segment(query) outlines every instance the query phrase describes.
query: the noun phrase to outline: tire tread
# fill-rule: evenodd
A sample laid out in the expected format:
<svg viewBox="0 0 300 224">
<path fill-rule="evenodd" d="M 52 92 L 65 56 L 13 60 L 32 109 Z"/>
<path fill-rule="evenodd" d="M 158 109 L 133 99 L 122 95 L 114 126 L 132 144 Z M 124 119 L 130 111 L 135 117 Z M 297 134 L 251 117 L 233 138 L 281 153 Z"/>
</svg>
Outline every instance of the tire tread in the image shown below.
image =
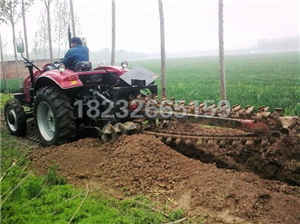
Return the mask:
<svg viewBox="0 0 300 224">
<path fill-rule="evenodd" d="M 56 145 L 60 145 L 66 143 L 70 141 L 74 138 L 76 129 L 75 121 L 73 121 L 77 118 L 74 116 L 73 107 L 72 107 L 69 99 L 65 94 L 64 92 L 57 88 L 53 86 L 48 86 L 39 90 L 37 94 L 42 94 L 48 98 L 54 108 L 57 112 L 58 132 L 57 137 L 54 144 Z M 43 144 L 43 140 L 41 138 L 43 146 L 48 146 L 50 145 Z"/>
<path fill-rule="evenodd" d="M 14 133 L 9 127 L 7 123 L 8 128 L 12 134 L 17 136 L 22 137 L 26 135 L 27 127 L 27 121 L 26 114 L 24 110 L 24 109 L 19 101 L 15 99 L 8 100 L 5 106 L 5 118 L 6 116 L 6 110 L 8 106 L 11 106 L 15 110 L 18 122 L 18 127 L 16 131 Z"/>
</svg>

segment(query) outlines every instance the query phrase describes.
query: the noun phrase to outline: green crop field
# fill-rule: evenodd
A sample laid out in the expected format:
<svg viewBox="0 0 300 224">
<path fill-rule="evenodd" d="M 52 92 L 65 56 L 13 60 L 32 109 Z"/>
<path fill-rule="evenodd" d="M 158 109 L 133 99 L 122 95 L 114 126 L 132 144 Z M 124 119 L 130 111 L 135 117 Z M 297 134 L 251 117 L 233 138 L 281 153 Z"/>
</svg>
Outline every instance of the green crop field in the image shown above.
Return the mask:
<svg viewBox="0 0 300 224">
<path fill-rule="evenodd" d="M 225 58 L 227 90 L 227 97 L 231 105 L 238 104 L 243 106 L 252 105 L 256 106 L 267 105 L 272 110 L 277 107 L 283 107 L 286 114 L 293 115 L 300 115 L 300 78 L 299 53 L 275 53 L 273 54 L 230 55 Z M 179 58 L 167 59 L 166 65 L 167 93 L 168 98 L 175 97 L 176 99 L 197 100 L 201 101 L 208 100 L 220 100 L 220 86 L 218 56 L 211 56 L 209 57 L 185 58 Z M 130 68 L 137 66 L 142 66 L 160 75 L 160 60 L 150 60 L 148 61 L 139 61 L 129 62 Z M 160 79 L 156 82 L 160 86 Z"/>
<path fill-rule="evenodd" d="M 9 93 L 15 93 L 19 91 L 18 83 L 17 79 L 11 79 L 7 80 L 8 82 Z M 4 93 L 5 89 L 5 85 L 3 80 L 1 80 L 1 93 Z M 23 86 L 23 79 L 21 81 Z"/>
<path fill-rule="evenodd" d="M 292 53 L 255 54 L 247 55 L 230 55 L 225 57 L 227 92 L 227 97 L 231 105 L 238 104 L 243 106 L 252 105 L 257 106 L 265 105 L 270 106 L 271 111 L 275 108 L 279 107 L 284 108 L 284 114 L 295 115 L 300 115 L 300 70 L 299 53 Z M 208 56 L 206 57 L 182 58 L 177 58 L 167 59 L 167 94 L 169 98 L 174 97 L 177 99 L 196 100 L 202 101 L 207 100 L 220 100 L 220 88 L 219 71 L 218 56 Z M 143 61 L 133 61 L 129 62 L 129 68 L 136 66 L 141 66 L 155 73 L 160 74 L 160 60 L 145 60 Z M 10 80 L 9 86 L 12 92 L 18 91 L 16 80 Z M 1 84 L 1 93 L 4 89 L 3 81 Z M 156 82 L 160 87 L 160 79 Z"/>
</svg>

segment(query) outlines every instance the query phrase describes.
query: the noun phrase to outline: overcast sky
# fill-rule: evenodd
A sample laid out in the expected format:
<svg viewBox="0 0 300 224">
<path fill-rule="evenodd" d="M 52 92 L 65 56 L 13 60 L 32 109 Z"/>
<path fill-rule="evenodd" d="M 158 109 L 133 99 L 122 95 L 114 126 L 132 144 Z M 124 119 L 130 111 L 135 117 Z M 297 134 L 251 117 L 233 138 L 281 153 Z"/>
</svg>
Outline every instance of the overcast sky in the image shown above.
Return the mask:
<svg viewBox="0 0 300 224">
<path fill-rule="evenodd" d="M 224 35 L 225 49 L 229 49 L 250 47 L 256 45 L 258 39 L 266 38 L 271 39 L 299 35 L 299 0 L 287 1 L 250 1 L 242 0 L 230 1 L 224 0 Z M 206 50 L 218 48 L 218 1 L 208 0 L 184 0 L 179 1 L 173 0 L 163 0 L 165 24 L 166 51 L 171 53 L 176 52 Z M 132 51 L 150 53 L 160 51 L 160 33 L 158 7 L 158 0 L 116 0 L 116 50 L 121 49 Z M 96 50 L 107 47 L 111 47 L 111 0 L 86 0 L 84 1 L 74 0 L 74 9 L 78 15 L 81 25 L 81 30 L 82 36 L 87 38 L 89 50 Z M 36 0 L 35 4 L 26 15 L 28 31 L 29 48 L 33 48 L 33 41 L 34 35 L 38 28 L 37 21 L 44 4 L 38 0 Z M 6 52 L 10 53 L 13 52 L 11 27 L 3 24 L 0 28 L 4 41 L 8 43 Z M 16 26 L 16 33 L 22 32 L 22 20 L 20 20 Z"/>
</svg>

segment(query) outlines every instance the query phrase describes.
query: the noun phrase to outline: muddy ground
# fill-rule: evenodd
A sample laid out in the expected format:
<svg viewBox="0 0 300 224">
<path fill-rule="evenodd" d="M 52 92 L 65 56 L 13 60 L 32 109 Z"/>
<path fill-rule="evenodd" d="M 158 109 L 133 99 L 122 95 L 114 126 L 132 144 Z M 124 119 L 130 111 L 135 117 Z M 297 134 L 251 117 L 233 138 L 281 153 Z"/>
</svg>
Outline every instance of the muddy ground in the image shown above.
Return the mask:
<svg viewBox="0 0 300 224">
<path fill-rule="evenodd" d="M 122 198 L 126 195 L 136 195 L 142 193 L 151 197 L 155 194 L 170 200 L 175 208 L 184 208 L 189 217 L 196 216 L 205 217 L 206 223 L 300 223 L 300 190 L 299 186 L 300 164 L 300 136 L 300 124 L 299 120 L 293 124 L 290 136 L 286 136 L 271 146 L 263 150 L 258 147 L 246 148 L 242 146 L 234 149 L 230 147 L 220 148 L 213 146 L 195 149 L 191 146 L 190 151 L 199 152 L 193 158 L 189 158 L 171 148 L 153 136 L 138 134 L 120 137 L 115 144 L 103 143 L 97 139 L 91 138 L 84 139 L 57 147 L 43 148 L 32 151 L 30 157 L 33 162 L 31 168 L 39 174 L 46 174 L 50 165 L 57 165 L 59 169 L 59 174 L 65 176 L 70 183 L 84 187 L 86 179 L 93 188 L 102 190 L 114 196 Z M 176 147 L 176 150 L 191 154 L 186 146 Z M 197 159 L 202 159 L 204 163 Z"/>
</svg>

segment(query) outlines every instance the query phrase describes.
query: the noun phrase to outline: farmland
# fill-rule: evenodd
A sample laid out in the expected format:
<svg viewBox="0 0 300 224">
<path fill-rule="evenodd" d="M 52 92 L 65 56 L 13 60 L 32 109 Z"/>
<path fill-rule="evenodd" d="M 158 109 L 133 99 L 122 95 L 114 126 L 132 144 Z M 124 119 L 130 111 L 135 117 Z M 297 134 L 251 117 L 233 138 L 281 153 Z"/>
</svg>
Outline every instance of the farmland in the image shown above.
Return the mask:
<svg viewBox="0 0 300 224">
<path fill-rule="evenodd" d="M 227 97 L 231 105 L 237 104 L 241 104 L 242 106 L 253 105 L 257 106 L 266 105 L 270 106 L 271 111 L 278 106 L 284 108 L 284 114 L 293 115 L 300 115 L 300 88 L 299 53 L 275 53 L 273 54 L 230 55 L 226 57 L 226 62 Z M 220 90 L 218 56 L 205 56 L 207 57 L 187 58 L 173 58 L 167 60 L 167 89 L 168 97 L 175 97 L 176 99 L 197 100 L 201 101 L 208 100 L 220 100 Z M 129 61 L 129 68 L 136 66 L 141 66 L 157 74 L 160 74 L 160 60 Z M 16 80 L 9 80 L 9 85 L 12 92 L 17 91 L 17 84 Z M 3 81 L 1 84 L 1 93 L 4 89 Z M 160 86 L 160 79 L 156 82 Z"/>
<path fill-rule="evenodd" d="M 226 56 L 226 68 L 227 96 L 231 105 L 237 104 L 241 104 L 242 106 L 251 105 L 259 106 L 264 105 L 269 105 L 271 110 L 277 107 L 281 107 L 285 109 L 285 114 L 296 115 L 300 115 L 300 88 L 299 53 L 283 53 L 281 54 L 266 54 L 238 55 Z M 220 100 L 220 89 L 218 56 L 209 56 L 211 57 L 187 58 L 179 58 L 167 60 L 167 96 L 179 99 L 183 98 L 187 100 Z M 160 70 L 160 60 L 153 60 L 151 61 L 137 61 L 128 63 L 133 67 L 139 65 L 152 71 L 159 74 Z"/>
<path fill-rule="evenodd" d="M 153 205 L 149 198 L 139 195 L 123 200 L 119 200 L 107 194 L 103 193 L 103 189 L 98 190 L 92 189 L 87 190 L 74 187 L 66 183 L 65 177 L 58 176 L 55 164 L 49 168 L 49 172 L 43 176 L 36 176 L 33 169 L 29 168 L 31 162 L 28 155 L 33 151 L 38 150 L 38 145 L 30 143 L 23 139 L 17 139 L 9 134 L 2 124 L 1 129 L 1 181 L 2 198 L 1 207 L 1 223 L 66 223 L 72 220 L 77 223 L 160 223 L 175 220 L 183 215 L 183 210 L 166 210 L 168 209 L 154 211 L 150 209 Z M 1 103 L 10 97 L 6 95 L 1 95 Z M 130 195 L 124 187 L 121 192 L 125 195 Z M 82 208 L 77 215 L 76 211 L 83 201 Z M 76 213 L 73 220 L 71 216 Z"/>
<path fill-rule="evenodd" d="M 192 133 L 193 139 L 181 139 L 173 134 L 171 141 L 152 135 L 147 135 L 147 131 L 135 134 L 119 136 L 115 143 L 109 142 L 104 143 L 98 138 L 86 138 L 83 134 L 79 140 L 57 146 L 44 148 L 30 137 L 36 133 L 32 120 L 28 122 L 26 139 L 12 137 L 5 126 L 1 126 L 2 142 L 1 185 L 2 191 L 2 223 L 42 222 L 49 223 L 173 223 L 182 221 L 192 223 L 299 223 L 300 137 L 300 117 L 286 117 L 285 129 L 276 133 L 278 138 L 269 135 L 265 138 L 268 142 L 264 146 L 260 135 L 250 144 L 252 139 L 239 130 L 188 123 L 175 124 L 171 129 L 176 133 Z M 228 98 L 232 105 L 238 103 L 244 106 L 250 104 L 258 106 L 264 104 L 272 108 L 283 107 L 286 114 L 299 114 L 299 53 L 269 55 L 243 55 L 226 57 L 227 90 Z M 167 66 L 168 97 L 202 100 L 219 100 L 218 56 L 168 59 Z M 130 61 L 130 68 L 141 66 L 159 74 L 160 60 Z M 13 95 L 1 94 L 1 107 Z M 204 136 L 216 136 L 215 141 L 206 141 Z M 276 117 L 270 116 L 267 120 L 273 125 Z M 227 139 L 221 144 L 224 134 Z M 10 80 L 15 86 L 17 80 Z"/>
</svg>

